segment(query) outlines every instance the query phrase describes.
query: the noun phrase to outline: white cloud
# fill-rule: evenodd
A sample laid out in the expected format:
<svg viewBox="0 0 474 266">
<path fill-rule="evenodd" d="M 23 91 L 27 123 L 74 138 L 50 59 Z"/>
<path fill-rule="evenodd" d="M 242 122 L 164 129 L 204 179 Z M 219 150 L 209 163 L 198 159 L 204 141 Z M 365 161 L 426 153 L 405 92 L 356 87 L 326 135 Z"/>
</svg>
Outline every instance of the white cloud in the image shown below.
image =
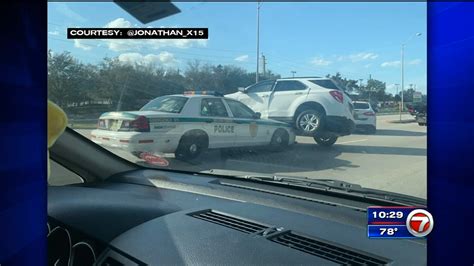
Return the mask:
<svg viewBox="0 0 474 266">
<path fill-rule="evenodd" d="M 383 62 L 381 65 L 381 67 L 398 67 L 400 65 L 400 61 L 396 60 L 398 61 L 393 61 Z"/>
<path fill-rule="evenodd" d="M 74 47 L 82 49 L 88 51 L 92 49 L 92 46 L 89 45 L 84 43 L 84 41 L 80 39 L 74 39 Z"/>
<path fill-rule="evenodd" d="M 48 34 L 51 35 L 55 36 L 59 35 L 59 31 L 49 31 Z"/>
<path fill-rule="evenodd" d="M 118 18 L 112 21 L 111 21 L 104 26 L 106 28 L 131 28 L 132 26 L 131 22 L 128 21 L 123 18 Z"/>
<path fill-rule="evenodd" d="M 172 53 L 164 51 L 158 54 L 151 54 L 143 55 L 139 53 L 126 53 L 120 54 L 118 58 L 120 62 L 131 64 L 147 65 L 152 64 L 157 64 L 169 66 L 174 64 L 178 62 Z"/>
<path fill-rule="evenodd" d="M 208 40 L 206 39 L 143 39 L 139 40 L 127 39 L 105 39 L 101 41 L 103 41 L 110 50 L 118 52 L 131 51 L 136 51 L 144 49 L 159 49 L 167 47 L 172 47 L 176 48 L 185 49 L 192 47 L 206 47 Z M 123 18 L 118 18 L 111 21 L 104 26 L 111 28 L 111 27 L 132 28 L 136 26 L 131 23 Z"/>
<path fill-rule="evenodd" d="M 153 50 L 161 49 L 167 47 L 172 47 L 176 48 L 185 49 L 192 47 L 207 47 L 207 40 L 203 39 L 199 40 L 193 39 L 144 39 L 140 40 L 126 39 L 105 39 L 101 41 L 105 41 L 106 45 L 110 50 L 118 52 L 129 51 L 136 51 L 144 49 L 155 49 Z"/>
<path fill-rule="evenodd" d="M 176 62 L 176 60 L 173 54 L 165 51 L 159 54 L 159 58 L 160 62 L 167 64 L 174 63 Z"/>
<path fill-rule="evenodd" d="M 421 59 L 416 59 L 409 61 L 408 64 L 411 65 L 417 65 L 421 63 L 422 62 Z"/>
<path fill-rule="evenodd" d="M 369 68 L 373 65 L 371 64 L 367 64 L 363 66 L 366 68 Z"/>
<path fill-rule="evenodd" d="M 395 84 L 388 84 L 387 86 L 386 84 L 387 91 L 395 91 L 397 89 L 397 85 Z"/>
<path fill-rule="evenodd" d="M 319 57 L 314 57 L 311 62 L 311 64 L 315 65 L 316 66 L 327 66 L 331 64 L 332 62 Z"/>
<path fill-rule="evenodd" d="M 152 40 L 147 40 L 146 45 L 146 46 L 151 45 L 151 47 L 149 48 L 155 49 L 159 49 L 165 47 L 174 47 L 184 49 L 197 46 L 203 47 L 207 46 L 207 40 L 205 39 L 150 39 Z"/>
<path fill-rule="evenodd" d="M 77 21 L 83 23 L 87 21 L 87 19 L 82 16 L 74 11 L 65 3 L 56 3 L 56 10 L 63 15 L 69 18 Z"/>
<path fill-rule="evenodd" d="M 141 45 L 139 44 L 141 43 L 136 40 L 116 39 L 105 39 L 101 41 L 105 42 L 107 47 L 111 50 L 117 52 L 133 50 L 139 50 Z"/>
<path fill-rule="evenodd" d="M 372 60 L 378 58 L 378 54 L 373 53 L 369 52 L 359 52 L 361 53 L 352 54 L 348 56 L 351 61 L 354 62 L 364 61 L 368 60 Z"/>
<path fill-rule="evenodd" d="M 248 61 L 249 57 L 248 55 L 243 55 L 239 56 L 234 59 L 235 61 L 244 62 Z"/>
</svg>

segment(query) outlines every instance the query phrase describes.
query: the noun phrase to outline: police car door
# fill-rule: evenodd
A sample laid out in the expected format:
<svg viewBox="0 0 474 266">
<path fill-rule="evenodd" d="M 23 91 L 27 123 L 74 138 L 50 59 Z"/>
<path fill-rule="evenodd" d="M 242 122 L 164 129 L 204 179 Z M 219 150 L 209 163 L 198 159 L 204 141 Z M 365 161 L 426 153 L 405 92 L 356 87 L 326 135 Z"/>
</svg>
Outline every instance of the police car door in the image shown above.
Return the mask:
<svg viewBox="0 0 474 266">
<path fill-rule="evenodd" d="M 223 102 L 221 98 L 202 98 L 200 110 L 200 114 L 204 121 L 203 126 L 209 137 L 209 148 L 218 148 L 233 147 L 235 144 L 235 125 L 230 117 L 226 107 Z"/>
<path fill-rule="evenodd" d="M 252 146 L 266 144 L 267 142 L 267 130 L 266 126 L 259 122 L 260 119 L 256 117 L 256 114 L 249 107 L 242 103 L 238 101 L 229 99 L 225 99 L 225 101 L 228 105 L 234 119 L 236 136 L 235 143 L 236 141 L 236 146 Z"/>
</svg>

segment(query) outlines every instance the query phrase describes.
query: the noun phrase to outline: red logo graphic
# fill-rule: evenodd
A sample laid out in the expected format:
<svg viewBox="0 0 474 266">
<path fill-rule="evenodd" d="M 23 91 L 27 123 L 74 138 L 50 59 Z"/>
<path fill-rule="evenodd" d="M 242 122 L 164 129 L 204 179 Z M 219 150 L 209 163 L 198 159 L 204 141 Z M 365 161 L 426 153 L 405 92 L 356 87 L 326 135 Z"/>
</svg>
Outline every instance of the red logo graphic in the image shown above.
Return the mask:
<svg viewBox="0 0 474 266">
<path fill-rule="evenodd" d="M 146 161 L 147 163 L 159 166 L 165 167 L 169 165 L 169 162 L 165 159 L 163 158 L 150 153 L 145 153 L 145 152 L 140 154 L 140 158 Z"/>
<path fill-rule="evenodd" d="M 406 224 L 408 231 L 414 236 L 419 237 L 423 237 L 429 234 L 432 230 L 434 225 L 434 221 L 432 216 L 428 211 L 421 209 L 416 209 L 409 213 L 407 217 Z"/>
</svg>

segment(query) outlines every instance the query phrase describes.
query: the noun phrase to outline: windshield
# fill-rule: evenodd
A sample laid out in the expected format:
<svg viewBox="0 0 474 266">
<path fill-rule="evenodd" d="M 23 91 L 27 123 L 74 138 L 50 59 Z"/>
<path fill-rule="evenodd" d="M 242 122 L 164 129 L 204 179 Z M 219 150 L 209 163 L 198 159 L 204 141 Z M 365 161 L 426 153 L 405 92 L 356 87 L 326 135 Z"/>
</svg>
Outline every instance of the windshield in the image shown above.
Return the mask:
<svg viewBox="0 0 474 266">
<path fill-rule="evenodd" d="M 167 97 L 169 96 L 164 96 L 158 98 L 151 101 L 140 109 L 140 111 L 158 111 L 172 113 L 180 113 L 184 106 L 188 98 L 184 97 L 175 96 Z"/>
<path fill-rule="evenodd" d="M 426 110 L 423 117 L 407 106 L 426 106 L 427 92 L 426 3 L 418 2 L 325 2 L 231 2 L 175 2 L 181 12 L 144 24 L 113 2 L 48 2 L 48 97 L 68 114 L 69 126 L 96 144 L 138 165 L 151 168 L 234 176 L 280 176 L 305 177 L 312 180 L 339 180 L 368 188 L 426 198 L 427 157 Z M 374 111 L 353 111 L 369 108 L 369 101 Z M 68 36 L 67 28 L 74 29 L 74 36 Z"/>
</svg>

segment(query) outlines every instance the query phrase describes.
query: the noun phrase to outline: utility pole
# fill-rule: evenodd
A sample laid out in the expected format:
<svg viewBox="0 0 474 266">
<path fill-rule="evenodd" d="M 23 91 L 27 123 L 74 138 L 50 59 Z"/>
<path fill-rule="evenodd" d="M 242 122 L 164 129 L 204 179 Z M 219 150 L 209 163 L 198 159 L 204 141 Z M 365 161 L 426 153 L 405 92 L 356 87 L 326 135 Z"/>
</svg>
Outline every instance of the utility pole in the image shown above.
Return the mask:
<svg viewBox="0 0 474 266">
<path fill-rule="evenodd" d="M 404 51 L 406 43 L 414 37 L 417 36 L 421 36 L 421 33 L 416 33 L 416 34 L 409 37 L 405 42 L 401 44 L 401 103 L 400 116 L 400 120 L 401 122 L 401 117 L 404 106 Z"/>
<path fill-rule="evenodd" d="M 266 59 L 264 55 L 263 56 L 263 52 L 261 56 L 262 58 L 262 74 L 264 78 L 266 74 Z"/>
<path fill-rule="evenodd" d="M 257 62 L 256 71 L 256 83 L 260 82 L 259 81 L 259 19 L 260 7 L 260 3 L 258 0 L 257 5 L 257 26 L 256 50 L 256 64 Z"/>
<path fill-rule="evenodd" d="M 293 79 L 295 77 L 296 71 L 291 71 Z"/>
<path fill-rule="evenodd" d="M 403 113 L 404 97 L 404 49 L 405 45 L 404 42 L 401 46 L 401 105 L 399 115 L 399 119 L 401 122 L 402 111 Z"/>
</svg>

